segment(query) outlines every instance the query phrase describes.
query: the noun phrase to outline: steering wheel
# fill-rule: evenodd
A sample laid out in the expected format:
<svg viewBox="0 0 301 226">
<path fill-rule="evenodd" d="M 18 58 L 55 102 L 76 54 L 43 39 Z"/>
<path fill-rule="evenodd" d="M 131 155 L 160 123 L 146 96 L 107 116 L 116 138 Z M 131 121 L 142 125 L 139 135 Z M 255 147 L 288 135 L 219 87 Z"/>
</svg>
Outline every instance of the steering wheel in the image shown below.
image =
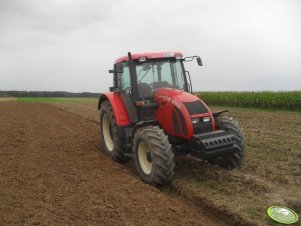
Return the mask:
<svg viewBox="0 0 301 226">
<path fill-rule="evenodd" d="M 149 84 L 148 85 L 153 89 L 154 84 L 158 82 L 153 82 Z"/>
<path fill-rule="evenodd" d="M 157 82 L 153 82 L 148 85 L 153 89 L 154 89 L 154 85 L 158 85 L 159 86 L 155 88 L 172 88 L 172 86 L 166 81 L 155 81 Z"/>
</svg>

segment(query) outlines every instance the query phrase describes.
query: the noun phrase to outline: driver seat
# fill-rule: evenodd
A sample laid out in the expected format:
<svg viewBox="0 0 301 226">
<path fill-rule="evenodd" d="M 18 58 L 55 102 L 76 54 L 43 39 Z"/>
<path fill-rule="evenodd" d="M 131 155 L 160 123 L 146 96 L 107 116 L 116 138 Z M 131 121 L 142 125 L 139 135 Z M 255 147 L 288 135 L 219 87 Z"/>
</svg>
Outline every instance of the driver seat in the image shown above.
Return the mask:
<svg viewBox="0 0 301 226">
<path fill-rule="evenodd" d="M 139 83 L 138 86 L 139 97 L 142 98 L 151 98 L 153 94 L 152 89 L 147 83 Z"/>
</svg>

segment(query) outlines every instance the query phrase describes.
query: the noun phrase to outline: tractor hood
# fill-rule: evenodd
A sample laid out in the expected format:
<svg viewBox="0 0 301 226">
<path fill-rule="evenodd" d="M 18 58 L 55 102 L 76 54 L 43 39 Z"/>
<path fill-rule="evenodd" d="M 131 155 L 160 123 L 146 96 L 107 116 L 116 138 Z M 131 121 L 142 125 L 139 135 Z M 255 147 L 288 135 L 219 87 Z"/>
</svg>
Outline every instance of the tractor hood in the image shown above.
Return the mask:
<svg viewBox="0 0 301 226">
<path fill-rule="evenodd" d="M 210 114 L 210 111 L 208 107 L 201 99 L 196 96 L 195 96 L 190 93 L 180 90 L 168 88 L 162 88 L 155 91 L 155 99 L 157 103 L 167 102 L 175 106 L 179 109 L 183 109 L 183 108 L 187 109 L 189 115 L 191 115 Z"/>
<path fill-rule="evenodd" d="M 155 91 L 155 102 L 159 103 L 155 115 L 156 119 L 159 123 L 169 134 L 186 139 L 190 139 L 193 134 L 205 133 L 207 132 L 214 131 L 215 129 L 214 119 L 210 110 L 204 102 L 196 96 L 184 91 L 175 89 L 167 88 L 160 88 Z M 194 118 L 194 124 L 191 123 Z M 205 121 L 203 118 L 206 117 Z"/>
<path fill-rule="evenodd" d="M 175 101 L 186 102 L 193 102 L 201 99 L 189 93 L 182 90 L 180 90 L 169 88 L 162 88 L 155 91 L 155 99 L 159 98 L 160 99 L 165 99 L 165 101 L 170 102 L 173 98 Z"/>
</svg>

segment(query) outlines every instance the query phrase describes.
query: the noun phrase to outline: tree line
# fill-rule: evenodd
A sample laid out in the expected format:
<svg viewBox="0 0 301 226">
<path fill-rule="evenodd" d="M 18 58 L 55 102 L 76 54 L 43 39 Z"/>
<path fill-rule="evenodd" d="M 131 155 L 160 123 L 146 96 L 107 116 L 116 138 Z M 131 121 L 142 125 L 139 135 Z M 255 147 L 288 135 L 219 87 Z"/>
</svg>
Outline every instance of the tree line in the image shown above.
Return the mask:
<svg viewBox="0 0 301 226">
<path fill-rule="evenodd" d="M 58 97 L 73 98 L 71 97 L 78 98 L 88 98 L 99 97 L 99 93 L 83 92 L 77 93 L 62 91 L 0 91 L 0 97 Z"/>
</svg>

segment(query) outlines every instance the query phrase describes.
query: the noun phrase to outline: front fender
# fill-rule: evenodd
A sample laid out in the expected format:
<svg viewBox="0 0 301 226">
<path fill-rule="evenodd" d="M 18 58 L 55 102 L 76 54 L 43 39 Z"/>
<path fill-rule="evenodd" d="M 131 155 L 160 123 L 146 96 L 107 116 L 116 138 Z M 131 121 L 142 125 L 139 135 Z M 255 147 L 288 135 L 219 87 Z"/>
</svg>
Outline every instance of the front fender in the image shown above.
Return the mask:
<svg viewBox="0 0 301 226">
<path fill-rule="evenodd" d="M 112 106 L 115 117 L 116 123 L 119 126 L 127 126 L 131 124 L 131 123 L 127 114 L 126 109 L 119 95 L 113 92 L 110 92 L 106 93 L 102 93 L 99 98 L 98 107 L 99 110 L 101 107 L 102 102 L 108 100 Z"/>
</svg>

